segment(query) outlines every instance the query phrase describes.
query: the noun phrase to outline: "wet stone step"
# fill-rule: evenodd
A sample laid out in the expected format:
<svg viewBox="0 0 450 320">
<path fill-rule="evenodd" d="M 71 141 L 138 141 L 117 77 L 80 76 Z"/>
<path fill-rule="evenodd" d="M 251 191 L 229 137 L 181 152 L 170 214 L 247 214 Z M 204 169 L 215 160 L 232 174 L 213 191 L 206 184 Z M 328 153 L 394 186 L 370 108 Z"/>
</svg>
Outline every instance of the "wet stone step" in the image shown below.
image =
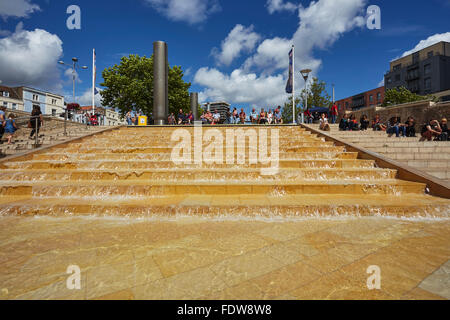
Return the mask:
<svg viewBox="0 0 450 320">
<path fill-rule="evenodd" d="M 145 199 L 140 201 L 126 201 L 122 200 L 114 201 L 70 201 L 58 199 L 35 199 L 31 201 L 20 201 L 10 204 L 0 204 L 0 215 L 54 216 L 61 217 L 77 215 L 82 216 L 114 216 L 166 218 L 186 216 L 192 216 L 208 218 L 216 218 L 230 216 L 246 218 L 281 218 L 346 216 L 351 217 L 376 216 L 438 218 L 448 218 L 449 202 L 434 203 L 424 198 L 394 198 L 390 201 L 380 202 L 379 198 L 368 199 L 357 205 L 351 203 L 351 199 L 341 197 L 333 198 L 333 202 L 320 198 L 315 201 L 309 201 L 304 197 L 289 196 L 285 197 L 254 197 L 244 194 L 238 199 L 225 196 L 212 197 L 178 197 Z M 233 198 L 233 204 L 229 203 Z"/>
<path fill-rule="evenodd" d="M 397 180 L 375 182 L 371 181 L 334 181 L 330 182 L 312 181 L 294 182 L 290 181 L 263 182 L 245 181 L 221 183 L 217 182 L 168 181 L 159 181 L 150 183 L 142 180 L 118 181 L 112 185 L 97 180 L 89 183 L 80 181 L 55 181 L 50 183 L 46 181 L 39 181 L 23 183 L 17 182 L 6 182 L 0 183 L 0 195 L 7 196 L 61 197 L 72 197 L 80 199 L 109 197 L 120 198 L 173 196 L 194 195 L 238 195 L 245 194 L 275 196 L 298 195 L 350 195 L 357 196 L 357 202 L 362 201 L 361 196 L 370 195 L 393 195 L 398 196 L 408 194 L 422 195 L 426 185 Z"/>
<path fill-rule="evenodd" d="M 86 161 L 81 160 L 77 161 L 35 161 L 11 162 L 5 165 L 0 165 L 0 168 L 7 169 L 17 169 L 21 170 L 30 169 L 97 169 L 101 170 L 116 169 L 144 169 L 167 168 L 205 169 L 218 168 L 233 168 L 237 169 L 254 168 L 262 168 L 263 164 L 245 164 L 241 165 L 233 164 L 229 165 L 225 163 L 221 165 L 215 164 L 204 164 L 198 165 L 194 164 L 176 164 L 172 161 L 162 161 L 142 160 L 138 162 L 134 161 L 104 161 L 100 160 L 94 161 Z M 302 160 L 300 161 L 280 160 L 280 168 L 374 168 L 376 162 L 369 160 L 355 160 L 340 159 L 336 160 Z"/>
<path fill-rule="evenodd" d="M 278 173 L 265 175 L 261 170 L 237 169 L 203 169 L 199 170 L 189 169 L 177 169 L 173 170 L 157 169 L 150 171 L 134 171 L 128 170 L 102 171 L 98 170 L 94 171 L 70 170 L 27 170 L 19 171 L 4 169 L 0 172 L 0 181 L 31 181 L 70 180 L 146 180 L 150 181 L 167 180 L 217 181 L 268 180 L 274 181 L 279 180 L 320 180 L 324 181 L 333 180 L 374 180 L 395 179 L 397 173 L 395 170 L 383 169 L 299 169 L 292 170 L 286 169 L 280 169 Z"/>
</svg>

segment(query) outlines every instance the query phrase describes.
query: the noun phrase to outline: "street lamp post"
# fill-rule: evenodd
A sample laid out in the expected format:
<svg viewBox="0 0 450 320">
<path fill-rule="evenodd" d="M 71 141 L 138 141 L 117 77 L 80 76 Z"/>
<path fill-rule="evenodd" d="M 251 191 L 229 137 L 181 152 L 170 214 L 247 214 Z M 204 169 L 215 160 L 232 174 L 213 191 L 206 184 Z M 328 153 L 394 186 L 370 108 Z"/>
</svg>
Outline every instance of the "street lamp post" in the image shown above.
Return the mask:
<svg viewBox="0 0 450 320">
<path fill-rule="evenodd" d="M 306 97 L 306 101 L 305 105 L 307 111 L 308 109 L 308 82 L 309 74 L 313 71 L 310 69 L 303 69 L 305 70 L 301 70 L 300 72 L 305 81 Z M 304 113 L 302 113 L 302 121 L 304 124 Z"/>
<path fill-rule="evenodd" d="M 64 63 L 65 62 L 61 61 L 58 62 L 59 64 L 67 66 L 72 67 L 73 89 L 73 103 L 76 103 L 75 88 L 76 71 L 78 60 L 79 62 L 78 58 L 74 58 L 76 57 L 72 58 L 72 65 Z M 67 135 L 66 124 L 68 116 L 68 111 L 66 107 L 65 112 L 64 132 L 64 135 Z M 83 66 L 82 65 L 81 69 L 85 70 L 89 68 L 87 66 Z"/>
</svg>

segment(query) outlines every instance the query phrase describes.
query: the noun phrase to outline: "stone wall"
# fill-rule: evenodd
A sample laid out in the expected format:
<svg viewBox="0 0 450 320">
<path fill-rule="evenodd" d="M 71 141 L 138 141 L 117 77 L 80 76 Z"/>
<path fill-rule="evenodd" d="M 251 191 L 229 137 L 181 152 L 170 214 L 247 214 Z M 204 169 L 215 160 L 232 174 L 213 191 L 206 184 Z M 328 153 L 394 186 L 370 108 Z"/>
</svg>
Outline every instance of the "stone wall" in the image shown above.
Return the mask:
<svg viewBox="0 0 450 320">
<path fill-rule="evenodd" d="M 436 103 L 428 101 L 422 101 L 418 102 L 400 105 L 388 107 L 370 107 L 361 109 L 349 114 L 354 114 L 358 122 L 362 115 L 367 115 L 370 120 L 374 118 L 376 114 L 380 115 L 381 120 L 384 122 L 395 116 L 401 117 L 402 122 L 405 122 L 410 115 L 415 118 L 418 125 L 424 124 L 431 119 L 441 120 L 444 117 L 450 120 L 450 103 Z"/>
</svg>

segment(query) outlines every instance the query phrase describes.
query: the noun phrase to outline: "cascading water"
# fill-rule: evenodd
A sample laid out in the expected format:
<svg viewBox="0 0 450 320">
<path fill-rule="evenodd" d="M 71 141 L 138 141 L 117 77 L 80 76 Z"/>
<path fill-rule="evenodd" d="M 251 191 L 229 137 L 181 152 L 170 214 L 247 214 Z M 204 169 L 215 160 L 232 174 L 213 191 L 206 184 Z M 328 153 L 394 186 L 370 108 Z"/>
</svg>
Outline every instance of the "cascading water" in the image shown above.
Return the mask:
<svg viewBox="0 0 450 320">
<path fill-rule="evenodd" d="M 103 216 L 120 216 L 158 218 L 179 216 L 224 217 L 248 217 L 261 219 L 350 216 L 430 217 L 449 218 L 450 201 L 424 195 L 425 185 L 397 180 L 395 170 L 377 168 L 373 161 L 359 160 L 357 153 L 346 152 L 345 148 L 336 146 L 297 127 L 280 127 L 279 152 L 274 154 L 279 157 L 279 169 L 275 175 L 263 175 L 260 170 L 269 166 L 261 163 L 250 163 L 250 153 L 258 151 L 258 146 L 246 144 L 244 158 L 245 162 L 228 164 L 226 160 L 221 163 L 174 163 L 171 152 L 177 144 L 168 138 L 177 128 L 125 128 L 96 136 L 45 151 L 32 156 L 3 163 L 0 175 L 0 215 Z M 230 148 L 223 144 L 223 154 L 239 152 L 236 146 Z M 195 157 L 195 145 L 191 140 L 190 151 Z M 210 142 L 202 141 L 203 150 L 209 147 Z M 225 128 L 214 128 L 225 135 Z M 269 140 L 267 148 L 271 150 L 273 142 Z M 194 133 L 194 129 L 188 127 L 187 132 Z"/>
</svg>

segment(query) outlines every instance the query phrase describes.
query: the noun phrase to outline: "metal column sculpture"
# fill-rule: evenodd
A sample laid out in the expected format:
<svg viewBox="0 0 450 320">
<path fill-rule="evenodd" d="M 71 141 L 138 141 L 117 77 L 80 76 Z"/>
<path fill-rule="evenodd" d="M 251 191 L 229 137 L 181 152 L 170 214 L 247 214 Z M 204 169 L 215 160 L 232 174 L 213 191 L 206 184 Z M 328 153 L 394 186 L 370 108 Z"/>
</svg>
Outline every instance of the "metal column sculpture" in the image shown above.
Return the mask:
<svg viewBox="0 0 450 320">
<path fill-rule="evenodd" d="M 167 44 L 162 41 L 158 41 L 153 43 L 154 59 L 154 99 L 153 114 L 155 125 L 165 125 L 167 121 L 168 117 L 168 51 Z"/>
<path fill-rule="evenodd" d="M 193 114 L 194 118 L 194 121 L 196 121 L 199 119 L 198 116 L 198 93 L 191 93 L 190 96 L 190 104 L 191 110 Z"/>
</svg>

